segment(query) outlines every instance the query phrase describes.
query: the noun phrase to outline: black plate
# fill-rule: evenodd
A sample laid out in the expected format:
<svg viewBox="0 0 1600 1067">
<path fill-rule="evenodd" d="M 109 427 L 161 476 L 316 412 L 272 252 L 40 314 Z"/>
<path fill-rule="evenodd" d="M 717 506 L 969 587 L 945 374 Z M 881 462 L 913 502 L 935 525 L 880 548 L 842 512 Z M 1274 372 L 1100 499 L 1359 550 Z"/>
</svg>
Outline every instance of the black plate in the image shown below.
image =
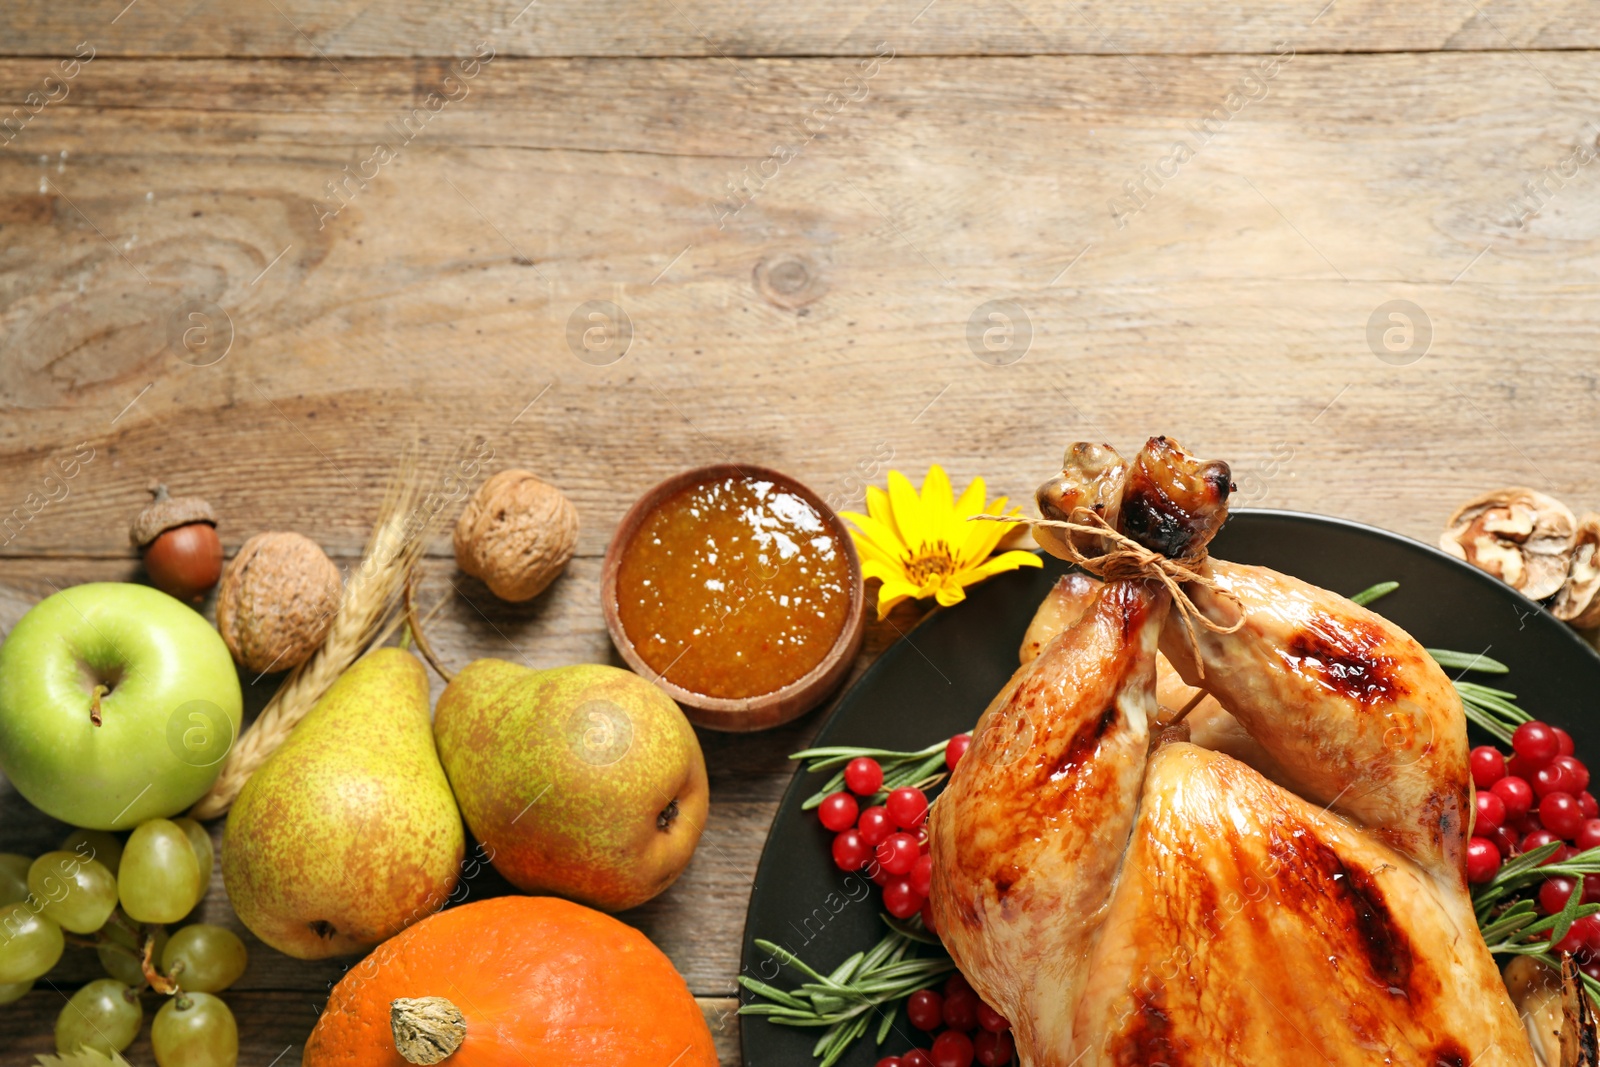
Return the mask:
<svg viewBox="0 0 1600 1067">
<path fill-rule="evenodd" d="M 1578 753 L 1592 764 L 1600 749 L 1600 725 L 1592 709 L 1600 687 L 1600 657 L 1566 626 L 1504 584 L 1432 547 L 1379 529 L 1328 517 L 1267 510 L 1236 511 L 1213 545 L 1219 558 L 1268 566 L 1346 595 L 1390 579 L 1401 587 L 1374 606 L 1427 646 L 1486 653 L 1512 668 L 1502 683 L 1531 714 L 1571 731 Z M 1006 573 L 972 589 L 966 603 L 934 613 L 882 655 L 846 694 L 815 740 L 816 746 L 845 744 L 911 751 L 968 729 L 1015 668 L 1021 639 L 1038 604 L 1065 566 L 1046 556 L 1044 569 Z M 828 833 L 799 805 L 823 783 L 820 775 L 798 774 L 791 784 L 774 820 L 757 872 L 746 921 L 742 973 L 772 981 L 776 965 L 753 944 L 756 937 L 778 943 L 823 972 L 884 936 L 877 895 L 863 879 L 838 871 L 830 861 Z M 789 1029 L 749 1015 L 740 1021 L 746 1067 L 798 1067 L 815 1062 L 809 1052 L 821 1031 Z M 867 1034 L 841 1062 L 844 1067 L 870 1067 L 880 1057 L 927 1043 L 902 1017 L 880 1052 Z M 793 973 L 779 976 L 773 984 L 788 986 Z"/>
</svg>

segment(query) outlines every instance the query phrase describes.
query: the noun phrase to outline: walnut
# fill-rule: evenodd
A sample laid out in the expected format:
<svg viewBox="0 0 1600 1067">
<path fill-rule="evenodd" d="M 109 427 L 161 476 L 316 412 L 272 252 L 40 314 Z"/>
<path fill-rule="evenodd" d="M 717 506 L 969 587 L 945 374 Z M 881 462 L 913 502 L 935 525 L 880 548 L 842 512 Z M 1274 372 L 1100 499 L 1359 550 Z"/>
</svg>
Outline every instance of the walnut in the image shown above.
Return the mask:
<svg viewBox="0 0 1600 1067">
<path fill-rule="evenodd" d="M 1600 582 L 1600 515 L 1591 512 L 1584 515 L 1577 526 L 1571 564 L 1565 583 L 1557 594 L 1551 606 L 1552 614 L 1578 628 L 1590 628 L 1600 626 Z"/>
<path fill-rule="evenodd" d="M 478 488 L 455 526 L 454 539 L 455 558 L 461 570 L 483 581 L 496 596 L 510 602 L 524 602 L 539 594 L 559 575 L 574 552 L 578 529 L 577 512 L 560 490 L 525 470 L 506 470 L 495 475 Z"/>
<path fill-rule="evenodd" d="M 1505 581 L 1531 599 L 1541 600 L 1554 594 L 1565 584 L 1573 553 L 1575 520 L 1571 511 L 1558 500 L 1529 488 L 1513 487 L 1485 494 L 1456 510 L 1439 542 L 1444 550 Z"/>
<path fill-rule="evenodd" d="M 236 662 L 249 670 L 259 672 L 286 670 L 301 665 L 322 644 L 340 604 L 342 581 L 338 569 L 313 540 L 294 532 L 265 532 L 248 539 L 228 566 L 222 578 L 217 601 L 217 626 Z"/>
</svg>

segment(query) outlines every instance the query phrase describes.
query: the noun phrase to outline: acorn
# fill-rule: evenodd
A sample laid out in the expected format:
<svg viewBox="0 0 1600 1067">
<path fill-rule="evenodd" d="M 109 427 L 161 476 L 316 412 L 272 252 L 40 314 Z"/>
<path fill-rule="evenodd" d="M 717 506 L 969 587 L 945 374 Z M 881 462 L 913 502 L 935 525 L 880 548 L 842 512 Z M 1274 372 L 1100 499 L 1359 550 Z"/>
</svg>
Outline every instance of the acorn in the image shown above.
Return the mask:
<svg viewBox="0 0 1600 1067">
<path fill-rule="evenodd" d="M 222 571 L 223 551 L 216 529 L 216 517 L 209 504 L 199 497 L 171 497 L 165 484 L 157 484 L 150 491 L 155 499 L 134 519 L 130 529 L 130 540 L 140 549 L 147 574 L 156 588 L 180 600 L 199 601 L 218 582 Z"/>
</svg>

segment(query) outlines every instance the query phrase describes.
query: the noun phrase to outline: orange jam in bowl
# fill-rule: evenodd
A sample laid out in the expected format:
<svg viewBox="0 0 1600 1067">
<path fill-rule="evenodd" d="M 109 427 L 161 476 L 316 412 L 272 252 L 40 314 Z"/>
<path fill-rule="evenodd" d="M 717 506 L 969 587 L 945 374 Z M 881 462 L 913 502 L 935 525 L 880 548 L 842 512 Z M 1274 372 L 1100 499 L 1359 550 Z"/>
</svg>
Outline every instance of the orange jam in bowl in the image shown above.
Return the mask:
<svg viewBox="0 0 1600 1067">
<path fill-rule="evenodd" d="M 859 567 L 848 535 L 835 515 L 813 493 L 776 472 L 728 464 L 679 477 L 647 494 L 624 521 L 608 559 L 605 593 L 618 646 L 633 665 L 688 705 L 728 711 L 747 710 L 838 664 L 841 641 L 848 635 L 859 642 L 861 598 Z M 710 721 L 702 724 L 742 730 L 769 725 Z"/>
</svg>

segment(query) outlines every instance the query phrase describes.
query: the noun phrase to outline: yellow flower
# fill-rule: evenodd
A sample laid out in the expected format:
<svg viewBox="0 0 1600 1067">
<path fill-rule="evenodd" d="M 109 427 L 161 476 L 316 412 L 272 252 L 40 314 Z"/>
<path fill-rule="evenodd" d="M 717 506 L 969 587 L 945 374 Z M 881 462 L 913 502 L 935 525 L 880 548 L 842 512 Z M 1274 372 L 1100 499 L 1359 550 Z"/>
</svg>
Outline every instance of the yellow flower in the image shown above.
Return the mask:
<svg viewBox="0 0 1600 1067">
<path fill-rule="evenodd" d="M 1013 528 L 1012 524 L 990 521 L 967 522 L 973 514 L 1020 514 L 1019 508 L 1006 512 L 1005 496 L 985 504 L 985 483 L 981 477 L 974 480 L 956 501 L 945 471 L 937 463 L 930 468 L 919 495 L 902 472 L 889 471 L 887 492 L 872 486 L 866 489 L 867 515 L 851 512 L 839 513 L 857 527 L 852 533 L 862 559 L 863 577 L 882 579 L 877 601 L 879 620 L 904 599 L 934 597 L 941 606 L 949 606 L 965 600 L 965 587 L 997 573 L 1025 566 L 1042 567 L 1042 560 L 1031 551 L 1013 550 L 990 557 L 999 543 Z"/>
</svg>

